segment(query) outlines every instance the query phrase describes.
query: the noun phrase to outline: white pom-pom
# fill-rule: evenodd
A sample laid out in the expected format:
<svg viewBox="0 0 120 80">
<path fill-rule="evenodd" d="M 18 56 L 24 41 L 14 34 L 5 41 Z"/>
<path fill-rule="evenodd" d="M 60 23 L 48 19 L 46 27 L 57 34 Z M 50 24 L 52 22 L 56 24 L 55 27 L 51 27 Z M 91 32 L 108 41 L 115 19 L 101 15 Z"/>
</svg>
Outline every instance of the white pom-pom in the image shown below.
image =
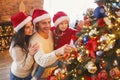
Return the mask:
<svg viewBox="0 0 120 80">
<path fill-rule="evenodd" d="M 62 70 L 59 68 L 54 71 L 54 75 L 56 75 Z"/>
<path fill-rule="evenodd" d="M 107 25 L 110 25 L 111 23 L 110 19 L 107 18 L 109 17 L 105 17 L 104 20 Z"/>
</svg>

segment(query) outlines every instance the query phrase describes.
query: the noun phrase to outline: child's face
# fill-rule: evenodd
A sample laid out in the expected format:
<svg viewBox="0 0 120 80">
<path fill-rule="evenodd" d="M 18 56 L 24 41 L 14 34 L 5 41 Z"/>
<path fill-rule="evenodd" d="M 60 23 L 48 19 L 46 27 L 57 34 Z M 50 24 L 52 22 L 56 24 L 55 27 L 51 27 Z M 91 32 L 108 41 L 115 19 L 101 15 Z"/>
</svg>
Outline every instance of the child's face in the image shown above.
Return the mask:
<svg viewBox="0 0 120 80">
<path fill-rule="evenodd" d="M 69 21 L 65 20 L 61 22 L 58 26 L 58 27 L 61 31 L 65 31 L 68 27 L 69 23 Z"/>
</svg>

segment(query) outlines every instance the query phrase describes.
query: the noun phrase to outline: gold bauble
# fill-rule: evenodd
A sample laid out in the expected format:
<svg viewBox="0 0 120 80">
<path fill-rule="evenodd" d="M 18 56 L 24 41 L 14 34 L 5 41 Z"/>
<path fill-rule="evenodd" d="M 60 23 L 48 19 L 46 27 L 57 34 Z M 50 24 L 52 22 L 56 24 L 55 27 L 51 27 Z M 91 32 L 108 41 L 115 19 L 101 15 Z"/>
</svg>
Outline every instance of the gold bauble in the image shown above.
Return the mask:
<svg viewBox="0 0 120 80">
<path fill-rule="evenodd" d="M 78 61 L 80 62 L 84 61 L 82 59 L 82 56 L 80 54 L 77 58 Z"/>
<path fill-rule="evenodd" d="M 83 77 L 79 80 L 85 80 L 85 78 Z"/>
<path fill-rule="evenodd" d="M 77 71 L 78 74 L 82 74 L 82 70 L 80 69 L 78 70 Z"/>
<path fill-rule="evenodd" d="M 117 49 L 116 52 L 117 56 L 120 57 L 120 49 Z"/>
</svg>

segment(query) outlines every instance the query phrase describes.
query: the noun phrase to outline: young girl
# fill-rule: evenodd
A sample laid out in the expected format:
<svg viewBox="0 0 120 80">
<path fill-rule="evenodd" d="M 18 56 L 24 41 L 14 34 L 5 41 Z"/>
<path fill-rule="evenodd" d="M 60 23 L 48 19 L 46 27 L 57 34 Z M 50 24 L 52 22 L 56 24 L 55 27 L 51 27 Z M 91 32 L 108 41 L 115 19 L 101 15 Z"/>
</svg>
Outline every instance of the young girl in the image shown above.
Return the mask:
<svg viewBox="0 0 120 80">
<path fill-rule="evenodd" d="M 65 44 L 70 44 L 70 41 L 73 40 L 74 40 L 74 43 L 77 38 L 75 37 L 77 32 L 78 32 L 78 31 L 69 27 L 69 22 L 70 20 L 67 14 L 61 11 L 60 11 L 58 12 L 54 15 L 53 20 L 54 25 L 51 29 L 53 33 L 54 41 L 54 45 L 55 49 L 56 49 L 64 45 Z"/>
<path fill-rule="evenodd" d="M 53 23 L 54 21 L 55 26 L 51 28 L 51 30 L 53 34 L 54 44 L 55 44 L 54 47 L 55 50 L 65 45 L 66 44 L 70 44 L 70 42 L 73 36 L 75 36 L 77 31 L 71 28 L 69 28 L 69 18 L 66 13 L 65 13 L 61 11 L 57 13 L 56 13 L 53 18 Z M 35 76 L 31 79 L 34 80 L 39 80 L 39 78 L 41 75 L 44 69 L 45 68 L 43 68 L 40 66 L 39 66 L 36 71 Z M 53 65 L 52 66 L 58 65 L 56 64 L 59 62 L 57 62 Z"/>
<path fill-rule="evenodd" d="M 69 22 L 70 20 L 67 14 L 62 11 L 57 12 L 54 16 L 53 19 L 53 21 L 54 25 L 51 29 L 53 33 L 54 43 L 54 48 L 57 49 L 65 44 L 69 44 L 74 47 L 74 44 L 77 39 L 76 34 L 79 30 L 70 28 L 69 26 Z M 59 67 L 65 66 L 63 64 L 65 56 L 64 58 L 64 56 L 60 56 L 60 61 L 59 59 L 57 66 L 58 64 L 58 68 Z M 52 75 L 48 78 L 48 80 L 52 80 L 52 77 L 54 77 L 54 74 L 50 74 Z"/>
<path fill-rule="evenodd" d="M 13 60 L 12 65 L 11 63 L 10 76 L 10 80 L 30 80 L 31 78 L 31 74 L 32 66 L 34 62 L 33 55 L 34 57 L 34 55 L 38 50 L 38 46 L 37 44 L 28 46 L 29 41 L 29 37 L 33 34 L 33 26 L 31 21 L 32 19 L 31 17 L 22 12 L 18 12 L 20 13 L 14 15 L 11 17 L 11 21 L 13 25 L 16 32 L 13 37 L 11 41 L 10 47 L 9 51 L 11 56 Z"/>
</svg>

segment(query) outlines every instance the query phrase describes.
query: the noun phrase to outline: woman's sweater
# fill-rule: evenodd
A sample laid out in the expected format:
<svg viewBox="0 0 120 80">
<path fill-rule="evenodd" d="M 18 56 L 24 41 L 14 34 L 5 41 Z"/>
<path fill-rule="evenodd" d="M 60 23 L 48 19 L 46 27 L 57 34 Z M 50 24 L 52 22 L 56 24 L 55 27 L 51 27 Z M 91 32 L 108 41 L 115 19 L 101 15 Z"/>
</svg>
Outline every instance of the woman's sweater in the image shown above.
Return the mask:
<svg viewBox="0 0 120 80">
<path fill-rule="evenodd" d="M 13 61 L 11 65 L 11 72 L 16 76 L 20 78 L 24 78 L 28 76 L 31 72 L 34 61 L 33 57 L 29 55 L 29 54 L 24 51 L 18 46 L 13 47 L 13 43 L 14 44 L 12 41 L 9 51 L 9 52 L 13 60 Z"/>
</svg>

